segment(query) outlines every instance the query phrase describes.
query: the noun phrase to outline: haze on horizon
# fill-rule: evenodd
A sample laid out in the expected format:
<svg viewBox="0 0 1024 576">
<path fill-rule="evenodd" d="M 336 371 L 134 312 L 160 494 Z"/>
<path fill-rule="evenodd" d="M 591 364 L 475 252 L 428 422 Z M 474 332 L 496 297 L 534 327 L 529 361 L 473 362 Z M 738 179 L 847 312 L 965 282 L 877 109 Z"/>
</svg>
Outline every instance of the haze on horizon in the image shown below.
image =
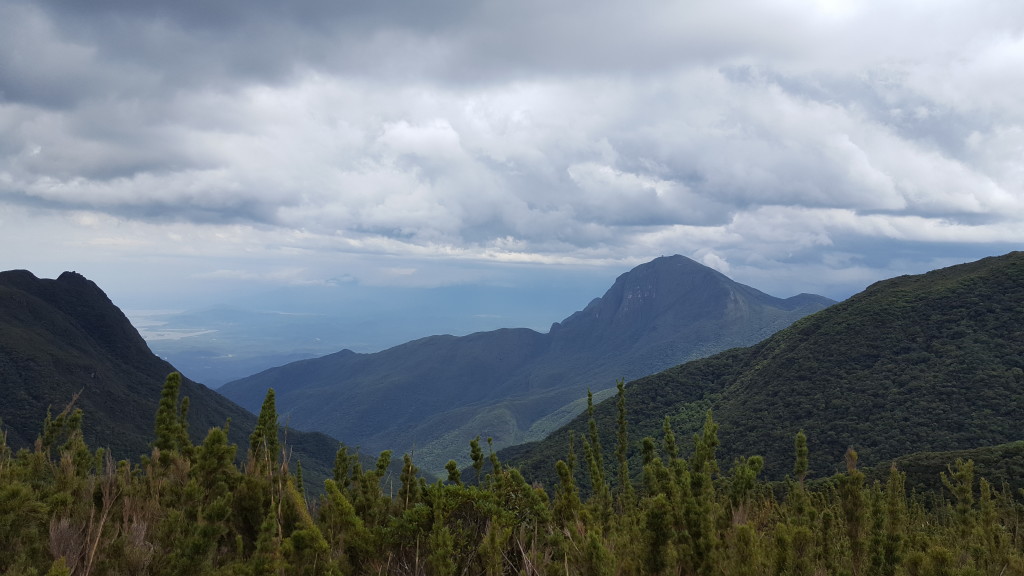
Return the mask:
<svg viewBox="0 0 1024 576">
<path fill-rule="evenodd" d="M 777 297 L 809 291 L 841 300 L 879 279 L 956 264 L 1024 246 L 1024 4 L 1015 0 L 912 2 L 834 0 L 506 2 L 470 1 L 354 3 L 323 0 L 222 2 L 1 0 L 0 25 L 0 269 L 25 268 L 45 278 L 73 269 L 96 281 L 122 309 L 195 309 L 228 305 L 275 311 L 284 303 L 356 308 L 365 316 L 408 323 L 390 336 L 522 325 L 537 327 L 559 320 L 603 293 L 617 275 L 660 255 L 683 254 Z M 433 319 L 400 312 L 432 307 Z"/>
</svg>

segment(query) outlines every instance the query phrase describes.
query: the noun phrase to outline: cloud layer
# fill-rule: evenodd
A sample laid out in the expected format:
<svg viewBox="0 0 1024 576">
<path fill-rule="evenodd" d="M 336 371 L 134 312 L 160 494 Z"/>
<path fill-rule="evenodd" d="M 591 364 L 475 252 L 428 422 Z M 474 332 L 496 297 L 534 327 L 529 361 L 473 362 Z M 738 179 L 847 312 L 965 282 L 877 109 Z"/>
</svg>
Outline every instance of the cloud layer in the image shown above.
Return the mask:
<svg viewBox="0 0 1024 576">
<path fill-rule="evenodd" d="M 167 255 L 200 276 L 234 271 L 315 283 L 338 273 L 327 262 L 379 256 L 420 264 L 448 260 L 625 265 L 673 252 L 689 255 L 750 282 L 790 283 L 840 296 L 890 271 L 922 269 L 1024 245 L 1024 4 L 1013 0 L 976 3 L 959 0 L 899 3 L 849 0 L 501 2 L 456 0 L 433 3 L 305 1 L 71 2 L 8 0 L 0 5 L 0 235 L 8 248 L 4 263 L 30 268 L 34 257 L 127 261 Z"/>
</svg>

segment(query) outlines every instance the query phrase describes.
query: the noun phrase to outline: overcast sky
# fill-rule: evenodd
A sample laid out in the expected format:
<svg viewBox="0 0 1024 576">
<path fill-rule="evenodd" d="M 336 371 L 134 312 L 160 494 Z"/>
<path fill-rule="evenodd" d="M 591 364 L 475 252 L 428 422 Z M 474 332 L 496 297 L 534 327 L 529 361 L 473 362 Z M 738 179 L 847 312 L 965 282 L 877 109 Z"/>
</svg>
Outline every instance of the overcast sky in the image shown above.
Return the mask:
<svg viewBox="0 0 1024 576">
<path fill-rule="evenodd" d="M 181 296 L 230 299 L 233 292 L 295 285 L 413 286 L 495 285 L 580 275 L 593 278 L 597 297 L 615 275 L 659 255 L 684 254 L 778 297 L 810 291 L 841 299 L 880 279 L 1004 253 L 1024 246 L 1024 3 L 1019 0 L 522 0 L 516 1 L 174 0 L 0 0 L 0 269 L 25 268 L 49 278 L 72 268 L 97 281 L 119 304 L 160 307 Z"/>
</svg>

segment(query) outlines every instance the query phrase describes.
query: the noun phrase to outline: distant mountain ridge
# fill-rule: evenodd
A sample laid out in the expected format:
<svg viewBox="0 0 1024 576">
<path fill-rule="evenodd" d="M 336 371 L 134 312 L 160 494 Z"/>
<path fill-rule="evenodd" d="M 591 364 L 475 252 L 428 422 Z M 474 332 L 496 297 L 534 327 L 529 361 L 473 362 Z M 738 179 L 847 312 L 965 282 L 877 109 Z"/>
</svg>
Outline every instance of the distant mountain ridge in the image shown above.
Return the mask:
<svg viewBox="0 0 1024 576">
<path fill-rule="evenodd" d="M 661 439 L 664 418 L 670 418 L 678 438 L 687 439 L 699 429 L 709 408 L 719 426 L 720 463 L 727 467 L 736 456 L 757 454 L 765 457 L 765 474 L 778 480 L 793 469 L 793 436 L 801 429 L 807 434 L 812 473 L 825 476 L 844 469 L 843 456 L 849 445 L 858 450 L 863 466 L 886 466 L 890 461 L 911 454 L 970 450 L 1022 440 L 1024 415 L 1024 252 L 1013 253 L 912 276 L 903 276 L 875 283 L 857 295 L 797 322 L 756 345 L 693 361 L 632 382 L 626 388 L 628 423 L 634 457 L 639 459 L 639 441 L 645 436 Z M 551 462 L 565 457 L 570 429 L 581 435 L 588 429 L 585 415 L 540 442 L 512 447 L 499 453 L 502 461 L 520 466 L 526 478 L 550 485 L 556 480 Z M 615 434 L 616 411 L 614 402 L 601 402 L 594 412 L 606 439 Z"/>
<path fill-rule="evenodd" d="M 174 367 L 153 354 L 132 324 L 95 283 L 74 272 L 65 272 L 56 279 L 40 279 L 26 270 L 0 271 L 0 414 L 10 444 L 16 448 L 30 446 L 40 432 L 48 406 L 57 414 L 80 392 L 75 406 L 84 410 L 83 431 L 89 446 L 108 448 L 118 458 L 135 458 L 148 452 L 154 436 L 154 420 L 162 386 Z M 181 395 L 190 397 L 189 423 L 192 440 L 200 443 L 211 426 L 222 426 L 231 419 L 230 438 L 244 451 L 256 422 L 255 416 L 207 387 L 183 378 Z M 307 469 L 319 469 L 321 477 L 330 469 L 338 442 L 322 434 L 290 432 L 287 441 Z"/>
<path fill-rule="evenodd" d="M 316 359 L 299 361 L 226 384 L 219 391 L 245 407 L 257 407 L 267 387 L 275 388 L 280 409 L 299 429 L 323 431 L 371 452 L 386 449 L 413 452 L 422 468 L 437 471 L 450 458 L 465 458 L 468 441 L 475 436 L 492 437 L 496 448 L 543 437 L 580 411 L 588 388 L 597 391 L 611 389 L 618 378 L 634 378 L 725 349 L 753 344 L 802 317 L 834 303 L 826 298 L 806 294 L 782 300 L 735 282 L 716 271 L 679 255 L 655 259 L 619 276 L 605 295 L 552 327 L 547 334 L 521 328 L 476 333 L 461 337 L 433 335 L 372 354 L 359 354 L 346 350 Z"/>
</svg>

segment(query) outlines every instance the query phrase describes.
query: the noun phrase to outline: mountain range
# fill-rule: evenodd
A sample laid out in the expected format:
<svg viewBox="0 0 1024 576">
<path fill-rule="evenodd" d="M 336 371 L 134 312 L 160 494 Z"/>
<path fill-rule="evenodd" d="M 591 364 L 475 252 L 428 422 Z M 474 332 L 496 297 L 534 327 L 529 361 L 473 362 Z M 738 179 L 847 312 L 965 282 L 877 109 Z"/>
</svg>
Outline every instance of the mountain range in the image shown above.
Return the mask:
<svg viewBox="0 0 1024 576">
<path fill-rule="evenodd" d="M 149 452 L 154 435 L 155 416 L 165 378 L 176 368 L 154 355 L 132 324 L 95 283 L 74 272 L 65 272 L 56 279 L 40 279 L 24 269 L 0 272 L 0 413 L 9 444 L 16 449 L 33 445 L 49 409 L 58 414 L 77 395 L 75 406 L 84 410 L 83 433 L 89 446 L 108 448 L 116 458 L 135 458 Z M 190 397 L 188 417 L 192 442 L 201 442 L 210 427 L 223 426 L 230 419 L 229 439 L 244 451 L 257 420 L 253 414 L 201 384 L 183 378 L 181 395 Z M 293 454 L 314 477 L 329 474 L 339 442 L 323 434 L 283 430 Z"/>
<path fill-rule="evenodd" d="M 1024 417 L 1024 251 L 913 276 L 903 276 L 875 283 L 857 295 L 799 321 L 754 346 L 731 350 L 633 381 L 626 386 L 627 418 L 635 470 L 639 470 L 637 445 L 644 436 L 661 439 L 663 423 L 668 417 L 678 438 L 686 439 L 699 430 L 709 409 L 713 414 L 721 444 L 719 458 L 724 468 L 740 455 L 764 455 L 766 475 L 777 480 L 793 469 L 793 437 L 803 429 L 810 449 L 812 475 L 825 476 L 844 469 L 844 452 L 854 446 L 864 465 L 884 466 L 903 455 L 977 449 L 1021 440 Z M 498 453 L 501 460 L 520 467 L 525 477 L 550 485 L 555 481 L 553 461 L 566 458 L 570 430 L 580 439 L 589 426 L 584 414 L 540 442 L 511 447 Z M 615 462 L 611 452 L 617 416 L 615 402 L 604 401 L 595 407 L 595 418 L 605 435 L 606 462 Z M 947 457 L 920 455 L 905 462 L 947 462 Z M 1019 444 L 993 453 L 1019 452 Z"/>
<path fill-rule="evenodd" d="M 542 438 L 581 412 L 588 388 L 604 397 L 619 378 L 635 378 L 723 350 L 754 344 L 798 319 L 834 304 L 825 297 L 803 294 L 786 299 L 772 297 L 678 254 L 656 259 L 619 276 L 607 293 L 543 333 L 528 329 L 504 329 L 462 336 L 431 336 L 368 355 L 346 350 L 319 358 L 296 362 L 228 383 L 218 391 L 252 411 L 258 408 L 267 389 L 275 388 L 279 409 L 297 429 L 322 431 L 371 452 L 387 449 L 413 452 L 421 468 L 439 472 L 449 458 L 467 457 L 469 440 L 475 437 L 492 438 L 496 448 Z"/>
<path fill-rule="evenodd" d="M 800 429 L 808 435 L 812 476 L 826 476 L 843 468 L 843 453 L 851 446 L 858 450 L 863 464 L 883 474 L 890 461 L 931 481 L 952 457 L 972 457 L 994 477 L 1014 480 L 1024 468 L 1019 424 L 1024 416 L 1024 253 L 1016 252 L 914 276 L 904 276 L 876 283 L 852 298 L 806 317 L 751 347 L 732 349 L 632 381 L 626 388 L 633 471 L 638 473 L 638 441 L 645 436 L 660 437 L 666 416 L 682 440 L 699 429 L 709 409 L 719 426 L 719 458 L 723 468 L 740 455 L 763 454 L 768 478 L 779 479 L 792 469 L 793 435 Z M 16 448 L 31 445 L 49 408 L 58 411 L 77 394 L 87 442 L 129 458 L 149 451 L 161 383 L 174 367 L 152 354 L 134 327 L 94 283 L 70 271 L 51 281 L 18 270 L 0 273 L 0 414 L 8 442 Z M 680 257 L 658 259 L 621 276 L 607 294 L 543 334 L 525 330 L 504 330 L 463 337 L 431 337 L 403 345 L 421 352 L 404 359 L 394 351 L 379 353 L 399 369 L 454 373 L 459 366 L 482 380 L 489 370 L 523 376 L 511 367 L 520 358 L 542 358 L 552 350 L 597 350 L 587 357 L 567 355 L 560 375 L 602 366 L 599 354 L 615 355 L 616 347 L 650 351 L 669 347 L 657 328 L 688 320 L 687 330 L 712 317 L 715 305 L 727 311 L 722 317 L 780 318 L 785 311 L 828 301 L 804 295 L 786 300 L 773 299 Z M 182 393 L 192 399 L 189 417 L 193 441 L 231 418 L 231 440 L 245 449 L 255 416 L 203 386 L 185 379 Z M 543 440 L 500 450 L 499 458 L 518 467 L 528 479 L 551 485 L 554 460 L 565 457 L 570 429 L 580 438 L 588 426 L 582 414 Z M 288 430 L 286 439 L 312 477 L 327 475 L 338 442 L 324 435 Z M 606 462 L 612 462 L 616 411 L 613 401 L 597 403 L 594 414 L 605 436 Z M 483 406 L 485 415 L 529 407 L 530 389 L 488 411 L 486 402 L 453 407 L 455 415 Z M 417 407 L 391 397 L 378 407 L 381 419 L 405 417 Z M 407 393 L 416 401 L 435 406 L 444 389 Z M 375 356 L 341 352 L 333 357 L 362 359 L 372 368 Z M 487 350 L 495 341 L 506 347 L 498 364 Z M 665 301 L 682 284 L 688 296 Z M 455 458 L 466 451 L 460 445 L 444 456 Z M 751 303 L 776 303 L 774 313 Z M 554 397 L 551 390 L 536 387 L 539 397 Z M 609 343 L 598 336 L 602 331 L 619 340 Z M 559 366 L 557 358 L 548 358 L 548 369 Z M 468 390 L 464 393 L 487 397 L 486 391 Z M 517 341 L 542 348 L 517 348 Z"/>
</svg>

